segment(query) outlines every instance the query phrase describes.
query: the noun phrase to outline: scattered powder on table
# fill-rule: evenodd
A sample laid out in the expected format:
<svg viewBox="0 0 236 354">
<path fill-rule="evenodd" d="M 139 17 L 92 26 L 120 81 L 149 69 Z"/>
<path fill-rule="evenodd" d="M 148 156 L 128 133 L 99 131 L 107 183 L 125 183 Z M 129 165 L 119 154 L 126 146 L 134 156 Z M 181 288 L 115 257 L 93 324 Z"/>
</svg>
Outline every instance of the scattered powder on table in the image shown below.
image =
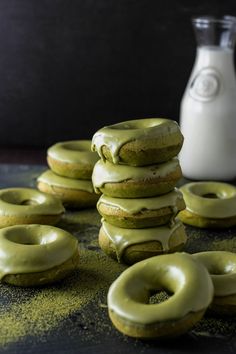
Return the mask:
<svg viewBox="0 0 236 354">
<path fill-rule="evenodd" d="M 7 297 L 8 291 L 11 298 L 12 306 L 3 306 L 0 309 L 0 345 L 4 345 L 21 339 L 28 335 L 37 336 L 58 326 L 63 319 L 83 308 L 101 292 L 107 292 L 110 285 L 125 267 L 119 264 L 98 252 L 86 250 L 81 250 L 81 263 L 78 271 L 73 275 L 59 284 L 38 289 L 30 289 L 16 288 L 5 285 L 1 285 L 0 291 Z M 15 292 L 15 300 L 14 297 L 14 290 Z"/>
<path fill-rule="evenodd" d="M 235 335 L 236 329 L 236 324 L 234 320 L 234 318 L 218 318 L 210 317 L 206 315 L 198 324 L 196 324 L 192 332 L 196 335 L 199 336 L 209 337 L 222 338 L 230 338 Z"/>
<path fill-rule="evenodd" d="M 212 243 L 210 248 L 209 246 L 209 250 L 223 251 L 236 252 L 236 239 L 234 238 L 230 239 L 214 240 Z"/>
<path fill-rule="evenodd" d="M 29 335 L 38 337 L 57 328 L 59 328 L 62 322 L 80 314 L 82 322 L 86 324 L 88 320 L 96 322 L 101 327 L 101 331 L 109 331 L 108 322 L 103 324 L 95 311 L 91 314 L 90 318 L 86 318 L 86 305 L 98 307 L 103 306 L 99 301 L 105 299 L 105 295 L 110 285 L 125 268 L 125 266 L 119 264 L 97 251 L 98 245 L 96 236 L 100 222 L 100 217 L 95 209 L 76 212 L 67 212 L 60 224 L 58 226 L 66 229 L 74 234 L 80 240 L 81 254 L 81 260 L 79 269 L 69 278 L 56 285 L 39 288 L 26 289 L 4 285 L 0 285 L 1 300 L 0 311 L 0 345 L 3 346 L 14 342 L 19 341 Z M 227 239 L 205 234 L 203 238 L 199 233 L 195 233 L 191 230 L 187 251 L 193 252 L 205 250 L 227 250 L 236 251 L 236 241 L 234 235 L 229 234 Z M 204 335 L 211 336 L 229 336 L 236 331 L 236 327 L 231 320 L 224 320 L 204 318 L 194 329 L 194 334 L 200 336 Z M 160 302 L 166 299 L 166 293 L 161 293 L 159 299 L 155 299 L 155 295 L 150 301 L 151 303 Z M 199 250 L 195 247 L 200 243 Z"/>
<path fill-rule="evenodd" d="M 191 253 L 206 251 L 218 250 L 236 252 L 236 228 L 221 230 L 214 230 L 200 229 L 192 227 L 185 225 L 186 232 L 188 236 L 188 239 L 185 247 L 185 251 Z"/>
<path fill-rule="evenodd" d="M 67 227 L 67 228 L 71 226 L 73 229 L 73 225 L 76 227 L 85 225 L 85 226 L 89 225 L 98 226 L 101 224 L 101 217 L 95 208 L 90 208 L 88 209 L 76 211 L 67 211 L 65 215 L 63 215 L 62 220 L 60 223 L 62 224 L 64 223 Z"/>
</svg>

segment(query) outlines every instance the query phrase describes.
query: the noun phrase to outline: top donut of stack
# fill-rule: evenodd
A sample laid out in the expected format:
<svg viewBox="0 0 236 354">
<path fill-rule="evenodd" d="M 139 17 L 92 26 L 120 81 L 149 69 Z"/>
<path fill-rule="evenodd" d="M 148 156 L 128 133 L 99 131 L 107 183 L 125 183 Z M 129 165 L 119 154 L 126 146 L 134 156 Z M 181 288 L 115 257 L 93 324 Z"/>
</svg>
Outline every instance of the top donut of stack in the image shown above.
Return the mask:
<svg viewBox="0 0 236 354">
<path fill-rule="evenodd" d="M 144 166 L 168 161 L 178 154 L 181 149 L 183 142 L 183 136 L 176 121 L 163 118 L 147 118 L 145 119 L 140 119 L 127 121 L 104 127 L 97 131 L 94 135 L 92 141 L 92 150 L 98 153 L 102 160 L 107 160 L 115 164 L 124 164 L 132 166 Z"/>
</svg>

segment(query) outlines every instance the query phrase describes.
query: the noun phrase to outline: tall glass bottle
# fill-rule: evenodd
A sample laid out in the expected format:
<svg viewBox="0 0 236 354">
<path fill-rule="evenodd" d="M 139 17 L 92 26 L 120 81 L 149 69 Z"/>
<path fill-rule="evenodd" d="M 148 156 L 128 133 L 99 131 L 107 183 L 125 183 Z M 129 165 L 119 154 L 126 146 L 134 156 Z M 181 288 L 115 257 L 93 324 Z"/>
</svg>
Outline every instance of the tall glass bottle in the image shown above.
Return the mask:
<svg viewBox="0 0 236 354">
<path fill-rule="evenodd" d="M 232 180 L 236 178 L 236 83 L 234 65 L 234 48 L 236 33 L 236 18 L 231 16 L 224 16 L 223 18 L 217 19 L 210 17 L 199 17 L 192 20 L 197 42 L 197 50 L 195 62 L 191 75 L 181 102 L 180 113 L 180 125 L 184 138 L 184 143 L 179 157 L 184 176 L 191 179 L 204 180 Z"/>
</svg>

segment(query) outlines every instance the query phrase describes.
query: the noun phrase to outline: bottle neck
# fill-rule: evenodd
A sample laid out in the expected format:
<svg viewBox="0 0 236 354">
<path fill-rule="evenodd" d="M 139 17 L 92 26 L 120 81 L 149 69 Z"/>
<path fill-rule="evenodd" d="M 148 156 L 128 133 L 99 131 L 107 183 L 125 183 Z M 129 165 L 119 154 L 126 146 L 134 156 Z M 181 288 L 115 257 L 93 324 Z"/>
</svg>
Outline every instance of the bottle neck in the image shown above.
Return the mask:
<svg viewBox="0 0 236 354">
<path fill-rule="evenodd" d="M 234 55 L 233 57 L 234 52 L 232 49 L 226 48 L 222 48 L 218 46 L 199 46 L 197 49 L 196 62 L 196 66 L 200 68 L 205 67 L 205 68 L 209 67 L 213 67 L 217 69 L 221 72 L 227 70 L 228 72 L 232 69 L 234 73 L 234 60 L 233 62 Z"/>
<path fill-rule="evenodd" d="M 196 18 L 192 19 L 192 22 L 198 46 L 207 46 L 211 45 L 214 46 L 218 46 L 224 49 L 230 48 L 233 49 L 235 44 L 236 34 L 236 17 L 232 16 L 224 16 L 220 18 L 215 18 L 211 16 L 203 16 Z"/>
</svg>

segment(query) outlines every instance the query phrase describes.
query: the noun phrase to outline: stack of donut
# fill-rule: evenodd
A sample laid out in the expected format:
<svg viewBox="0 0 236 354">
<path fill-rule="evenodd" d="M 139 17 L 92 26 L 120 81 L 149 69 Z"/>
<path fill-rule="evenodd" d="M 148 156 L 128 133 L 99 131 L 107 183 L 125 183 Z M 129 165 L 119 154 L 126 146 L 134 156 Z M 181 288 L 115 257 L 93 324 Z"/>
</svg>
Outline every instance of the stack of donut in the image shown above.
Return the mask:
<svg viewBox="0 0 236 354">
<path fill-rule="evenodd" d="M 76 208 L 80 209 L 95 206 L 98 199 L 98 195 L 94 191 L 91 179 L 91 177 L 94 165 L 98 158 L 97 154 L 91 151 L 91 140 L 74 140 L 72 141 L 58 142 L 49 148 L 47 152 L 47 160 L 50 168 L 38 177 L 38 189 L 43 192 L 58 196 L 66 207 L 71 208 Z"/>
<path fill-rule="evenodd" d="M 176 156 L 182 147 L 183 138 L 178 125 L 175 121 L 161 118 L 150 118 L 123 122 L 102 128 L 95 133 L 92 140 L 92 150 L 97 151 L 101 159 L 95 164 L 92 176 L 92 182 L 97 193 L 103 193 L 97 204 L 97 208 L 102 217 L 102 224 L 99 234 L 99 245 L 111 257 L 127 264 L 132 264 L 149 257 L 165 253 L 170 253 L 180 250 L 186 242 L 186 236 L 183 225 L 176 217 L 177 213 L 186 207 L 182 195 L 176 187 L 176 185 L 182 174 L 179 162 Z"/>
</svg>

